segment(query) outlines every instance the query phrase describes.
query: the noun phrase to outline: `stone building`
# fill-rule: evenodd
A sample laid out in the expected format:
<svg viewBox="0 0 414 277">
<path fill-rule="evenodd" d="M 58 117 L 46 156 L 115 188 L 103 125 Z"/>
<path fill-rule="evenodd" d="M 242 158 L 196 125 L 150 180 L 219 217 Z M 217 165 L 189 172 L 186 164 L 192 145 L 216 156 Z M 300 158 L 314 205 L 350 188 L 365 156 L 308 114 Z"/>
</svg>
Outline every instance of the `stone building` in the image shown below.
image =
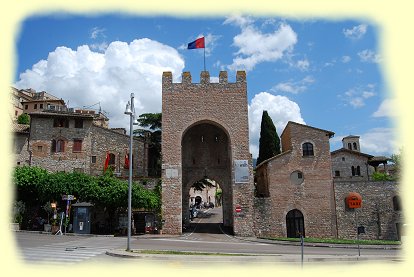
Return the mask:
<svg viewBox="0 0 414 277">
<path fill-rule="evenodd" d="M 12 158 L 14 161 L 16 166 L 28 165 L 30 162 L 29 143 L 30 125 L 20 124 L 13 122 L 11 125 L 13 137 L 12 153 L 13 157 Z"/>
<path fill-rule="evenodd" d="M 29 113 L 41 111 L 49 109 L 50 110 L 60 110 L 66 107 L 64 100 L 54 96 L 46 92 L 37 92 L 32 89 L 18 89 L 11 86 L 11 95 L 10 93 L 11 101 L 11 109 L 10 114 L 11 118 L 15 120 L 19 116 L 24 113 L 30 114 Z"/>
<path fill-rule="evenodd" d="M 253 194 L 254 190 L 251 157 L 249 150 L 248 117 L 246 76 L 244 71 L 236 72 L 236 83 L 228 83 L 227 72 L 219 72 L 219 83 L 211 83 L 208 71 L 202 71 L 200 77 L 200 83 L 193 83 L 190 72 L 182 73 L 182 83 L 172 83 L 172 72 L 164 72 L 162 79 L 162 192 L 163 201 L 162 208 L 164 224 L 163 229 L 165 233 L 178 234 L 182 233 L 182 225 L 187 219 L 187 212 L 189 205 L 189 192 L 192 185 L 203 177 L 216 181 L 222 190 L 223 224 L 233 230 L 236 235 L 248 236 L 253 234 Z"/>
<path fill-rule="evenodd" d="M 128 176 L 128 169 L 124 168 L 125 158 L 129 151 L 129 137 L 125 133 L 118 130 L 112 130 L 95 124 L 95 115 L 91 113 L 86 113 L 71 111 L 57 111 L 49 110 L 47 111 L 30 113 L 31 120 L 30 123 L 30 135 L 28 141 L 29 165 L 42 167 L 51 172 L 57 172 L 61 171 L 70 172 L 83 172 L 92 175 L 102 175 L 105 162 L 108 156 L 109 164 L 117 176 Z M 138 177 L 147 176 L 146 160 L 147 158 L 147 148 L 145 140 L 141 138 L 134 137 L 133 152 L 133 171 L 134 177 Z"/>
<path fill-rule="evenodd" d="M 387 171 L 387 162 L 390 158 L 379 156 L 375 156 L 367 154 L 361 152 L 359 136 L 351 136 L 353 135 L 342 138 L 343 147 L 332 152 L 331 151 L 333 176 L 335 180 L 348 180 L 352 179 L 355 181 L 362 181 L 369 180 L 370 176 L 377 170 L 380 164 L 386 173 Z"/>
<path fill-rule="evenodd" d="M 278 155 L 264 161 L 256 167 L 256 176 L 255 225 L 256 234 L 262 236 L 295 237 L 302 235 L 312 237 L 336 237 L 335 207 L 333 183 L 332 179 L 329 140 L 335 133 L 305 125 L 289 121 L 281 135 L 281 142 L 282 152 Z"/>
</svg>

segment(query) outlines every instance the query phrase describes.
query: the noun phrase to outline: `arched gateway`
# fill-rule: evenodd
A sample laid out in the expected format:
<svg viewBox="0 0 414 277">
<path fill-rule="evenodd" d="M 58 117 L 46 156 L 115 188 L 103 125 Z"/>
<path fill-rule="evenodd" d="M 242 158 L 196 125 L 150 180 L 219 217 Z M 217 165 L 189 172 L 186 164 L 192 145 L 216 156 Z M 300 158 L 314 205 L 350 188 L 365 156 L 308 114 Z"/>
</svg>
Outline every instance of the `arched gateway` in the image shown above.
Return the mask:
<svg viewBox="0 0 414 277">
<path fill-rule="evenodd" d="M 219 77 L 219 83 L 210 83 L 210 77 L 208 71 L 202 71 L 200 78 L 200 83 L 192 83 L 190 72 L 183 72 L 181 83 L 172 83 L 172 72 L 164 72 L 162 82 L 162 214 L 164 222 L 163 231 L 169 234 L 181 234 L 183 221 L 187 217 L 189 202 L 188 192 L 193 183 L 206 177 L 219 183 L 223 193 L 223 224 L 233 229 L 235 235 L 244 236 L 253 235 L 253 195 L 254 191 L 251 158 L 249 151 L 247 93 L 246 79 L 245 72 L 237 72 L 235 83 L 228 83 L 227 72 L 221 71 Z"/>
</svg>

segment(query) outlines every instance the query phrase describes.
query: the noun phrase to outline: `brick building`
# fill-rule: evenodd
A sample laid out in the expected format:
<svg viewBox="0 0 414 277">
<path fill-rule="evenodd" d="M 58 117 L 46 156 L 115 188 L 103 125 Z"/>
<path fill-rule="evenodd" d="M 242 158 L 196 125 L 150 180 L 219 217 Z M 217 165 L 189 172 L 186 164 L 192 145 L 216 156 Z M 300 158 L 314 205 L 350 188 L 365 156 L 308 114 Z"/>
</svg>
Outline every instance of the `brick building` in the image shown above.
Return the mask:
<svg viewBox="0 0 414 277">
<path fill-rule="evenodd" d="M 329 140 L 335 133 L 289 121 L 281 135 L 281 142 L 282 150 L 281 154 L 264 161 L 256 167 L 256 176 L 257 180 L 256 189 L 255 214 L 255 229 L 257 234 L 263 236 L 297 237 L 301 234 L 310 237 L 336 237 L 335 207 L 330 155 Z"/>
<path fill-rule="evenodd" d="M 197 181 L 204 177 L 216 181 L 222 190 L 223 223 L 225 227 L 229 227 L 238 235 L 253 235 L 253 194 L 254 190 L 251 157 L 249 150 L 247 94 L 246 76 L 244 72 L 238 71 L 236 77 L 236 82 L 228 83 L 227 72 L 219 72 L 219 83 L 211 83 L 208 71 L 202 71 L 200 77 L 200 83 L 193 83 L 190 72 L 182 73 L 182 83 L 172 83 L 172 72 L 164 72 L 162 79 L 162 191 L 163 202 L 162 209 L 164 222 L 164 233 L 177 234 L 182 233 L 182 225 L 188 219 L 189 193 L 191 186 Z M 241 212 L 234 212 L 235 207 L 240 207 Z"/>
<path fill-rule="evenodd" d="M 373 181 L 369 178 L 375 170 L 373 164 L 386 163 L 386 157 L 376 157 L 360 152 L 359 136 L 348 136 L 343 139 L 343 148 L 329 152 L 329 139 L 334 133 L 316 128 L 292 122 L 289 122 L 281 135 L 282 153 L 259 164 L 256 169 L 255 227 L 255 234 L 261 236 L 296 237 L 301 233 L 309 237 L 330 237 L 348 239 L 357 239 L 357 226 L 364 226 L 364 233 L 360 234 L 359 239 L 375 239 L 396 240 L 400 239 L 403 225 L 403 217 L 400 200 L 398 183 L 394 181 Z M 346 200 L 349 194 L 358 193 L 362 199 L 362 206 L 358 208 L 349 208 Z"/>
</svg>

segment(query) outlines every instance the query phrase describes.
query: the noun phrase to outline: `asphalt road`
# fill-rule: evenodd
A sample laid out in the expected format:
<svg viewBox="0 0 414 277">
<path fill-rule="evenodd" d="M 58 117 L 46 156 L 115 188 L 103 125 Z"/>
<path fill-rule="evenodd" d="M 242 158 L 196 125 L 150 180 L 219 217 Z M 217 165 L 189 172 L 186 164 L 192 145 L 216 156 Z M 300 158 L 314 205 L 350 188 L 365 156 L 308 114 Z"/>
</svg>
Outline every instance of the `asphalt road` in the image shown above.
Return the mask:
<svg viewBox="0 0 414 277">
<path fill-rule="evenodd" d="M 198 262 L 208 263 L 213 260 L 219 262 L 235 261 L 240 263 L 246 260 L 253 262 L 293 262 L 297 263 L 301 261 L 302 248 L 299 244 L 285 243 L 277 243 L 251 238 L 238 238 L 226 233 L 221 226 L 221 209 L 202 210 L 196 219 L 192 222 L 189 229 L 181 236 L 149 235 L 133 236 L 131 240 L 131 249 L 136 250 L 164 250 L 219 253 L 235 253 L 242 254 L 246 256 L 211 256 L 201 255 L 196 258 Z M 131 262 L 131 259 L 125 259 L 120 255 L 109 256 L 105 253 L 125 253 L 127 237 L 75 235 L 67 235 L 57 236 L 46 234 L 27 232 L 15 232 L 21 259 L 27 263 L 36 264 L 71 264 L 82 263 L 87 261 L 102 262 L 114 261 L 119 262 Z M 402 260 L 400 251 L 393 249 L 382 249 L 370 247 L 361 247 L 360 253 L 356 247 L 331 246 L 327 247 L 318 247 L 307 245 L 303 246 L 304 262 L 336 261 L 351 262 L 367 260 L 377 260 L 391 262 L 397 262 Z M 140 262 L 144 260 L 171 259 L 180 260 L 184 263 L 189 260 L 188 256 L 142 255 L 134 262 Z"/>
</svg>

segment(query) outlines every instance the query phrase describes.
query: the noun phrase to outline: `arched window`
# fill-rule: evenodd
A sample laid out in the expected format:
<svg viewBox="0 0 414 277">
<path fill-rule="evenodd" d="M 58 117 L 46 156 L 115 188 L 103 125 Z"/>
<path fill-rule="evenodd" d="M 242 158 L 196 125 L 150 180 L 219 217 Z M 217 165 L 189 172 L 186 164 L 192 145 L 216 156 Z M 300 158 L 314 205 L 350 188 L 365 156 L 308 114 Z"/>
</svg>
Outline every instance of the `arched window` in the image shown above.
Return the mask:
<svg viewBox="0 0 414 277">
<path fill-rule="evenodd" d="M 360 166 L 357 166 L 356 171 L 356 175 L 359 176 L 361 175 L 360 168 Z"/>
<path fill-rule="evenodd" d="M 400 197 L 398 196 L 394 196 L 393 199 L 393 207 L 394 211 L 399 211 L 401 210 L 401 206 Z"/>
<path fill-rule="evenodd" d="M 111 153 L 109 153 L 109 160 L 108 165 L 113 166 L 115 166 L 115 154 Z"/>
<path fill-rule="evenodd" d="M 314 156 L 313 144 L 309 142 L 307 142 L 302 145 L 303 152 L 303 156 Z"/>
<path fill-rule="evenodd" d="M 352 175 L 353 176 L 355 176 L 356 172 L 355 167 L 353 166 L 351 167 Z"/>
<path fill-rule="evenodd" d="M 352 150 L 352 146 L 351 143 L 348 143 L 348 149 L 351 150 Z"/>
<path fill-rule="evenodd" d="M 353 142 L 353 149 L 356 150 L 357 150 L 357 143 L 355 142 Z"/>
<path fill-rule="evenodd" d="M 65 151 L 65 141 L 62 139 L 56 139 L 58 140 L 53 139 L 52 141 L 51 150 L 52 153 L 63 152 Z"/>
</svg>

